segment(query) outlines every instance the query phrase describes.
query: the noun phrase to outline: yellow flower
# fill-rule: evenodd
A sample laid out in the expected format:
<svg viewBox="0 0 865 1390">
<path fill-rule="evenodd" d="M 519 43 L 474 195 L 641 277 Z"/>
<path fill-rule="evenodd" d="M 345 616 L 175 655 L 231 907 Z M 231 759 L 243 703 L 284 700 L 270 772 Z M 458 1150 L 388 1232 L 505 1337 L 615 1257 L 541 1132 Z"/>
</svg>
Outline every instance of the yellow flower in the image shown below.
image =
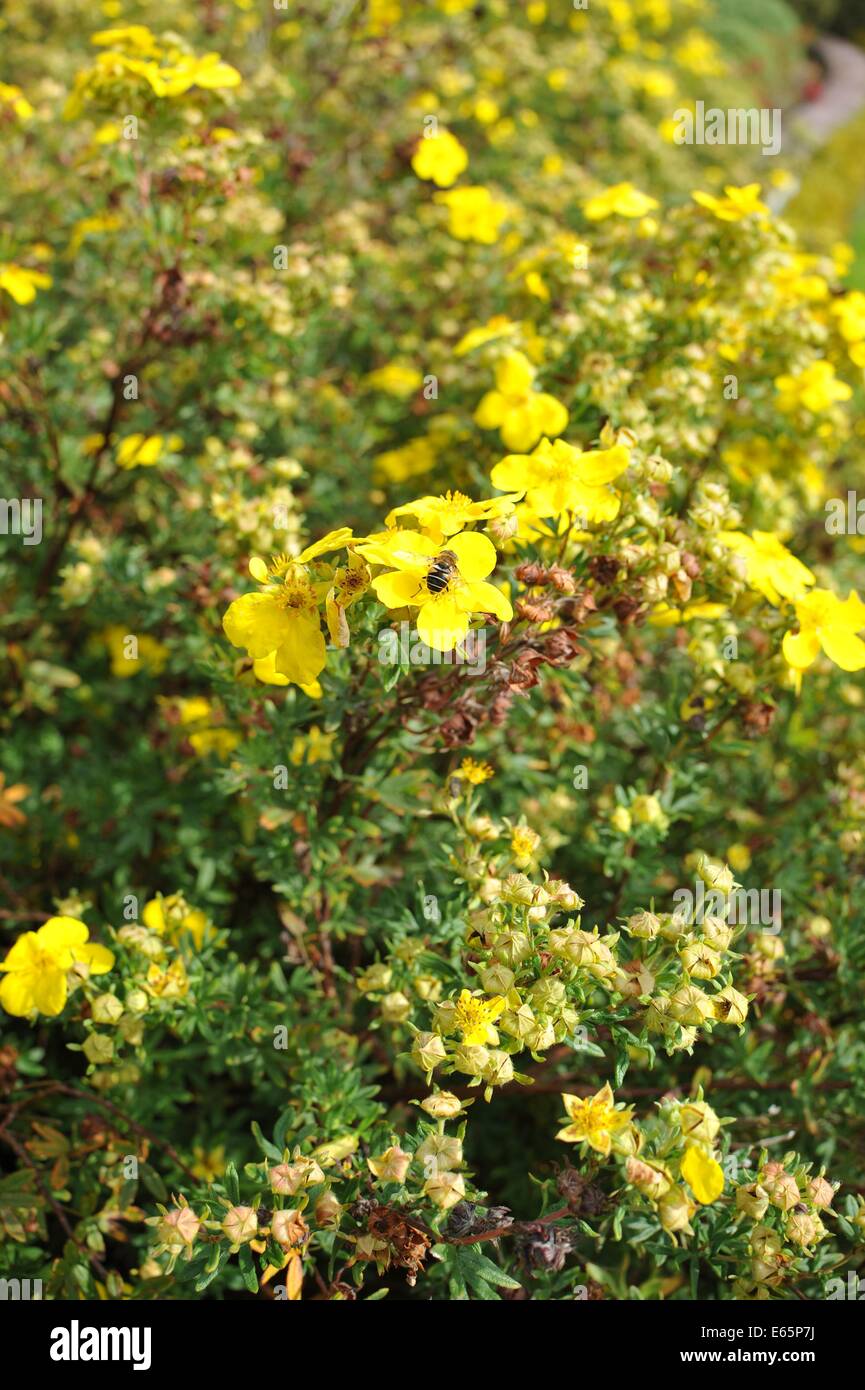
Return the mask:
<svg viewBox="0 0 865 1390">
<path fill-rule="evenodd" d="M 589 221 L 599 221 L 615 215 L 631 218 L 641 218 L 660 205 L 657 200 L 639 191 L 628 181 L 607 188 L 587 200 L 583 205 L 583 212 Z"/>
<path fill-rule="evenodd" d="M 511 604 L 498 588 L 485 581 L 496 565 L 496 549 L 487 537 L 474 532 L 462 532 L 447 539 L 450 568 L 443 587 L 437 593 L 429 589 L 427 581 L 430 569 L 440 552 L 439 543 L 417 532 L 394 530 L 369 539 L 357 546 L 358 551 L 373 563 L 395 567 L 372 580 L 372 586 L 380 601 L 388 608 L 419 607 L 416 621 L 417 631 L 423 642 L 433 650 L 450 651 L 466 636 L 472 613 L 491 613 L 503 621 L 510 621 L 513 615 Z"/>
<path fill-rule="evenodd" d="M 456 776 L 472 785 L 479 785 L 491 779 L 495 774 L 491 765 L 485 762 L 480 762 L 470 757 L 465 757 L 457 769 Z"/>
<path fill-rule="evenodd" d="M 420 139 L 411 161 L 412 168 L 419 178 L 433 181 L 439 188 L 449 188 L 468 165 L 468 157 L 464 148 L 457 138 L 445 128 L 434 133 L 426 134 Z"/>
<path fill-rule="evenodd" d="M 783 597 L 794 601 L 803 596 L 809 586 L 817 582 L 813 573 L 784 546 L 772 532 L 755 531 L 751 537 L 741 532 L 718 532 L 718 540 L 729 549 L 745 559 L 748 581 L 752 588 L 761 593 L 776 607 Z"/>
<path fill-rule="evenodd" d="M 652 625 L 662 627 L 676 626 L 686 622 L 698 620 L 710 621 L 725 615 L 728 609 L 724 603 L 704 601 L 689 604 L 682 608 L 672 606 L 664 602 L 659 603 L 653 611 L 649 620 Z"/>
<path fill-rule="evenodd" d="M 276 670 L 276 652 L 274 651 L 266 657 L 253 661 L 253 673 L 258 681 L 276 686 L 286 686 L 292 683 L 289 678 Z M 300 683 L 300 689 L 311 698 L 321 698 L 323 693 L 318 679 L 308 683 Z"/>
<path fill-rule="evenodd" d="M 140 466 L 151 466 L 157 463 L 163 451 L 164 439 L 162 435 L 146 436 L 140 432 L 126 437 L 118 444 L 116 452 L 116 461 L 119 466 L 127 469 Z"/>
<path fill-rule="evenodd" d="M 498 1043 L 498 1034 L 493 1025 L 495 1019 L 505 1010 L 507 1002 L 502 996 L 494 996 L 487 1000 L 468 990 L 462 989 L 454 1010 L 454 1028 L 460 1032 L 464 1044 L 472 1046 Z"/>
<path fill-rule="evenodd" d="M 200 910 L 191 908 L 181 894 L 173 894 L 166 897 L 159 893 L 156 898 L 147 902 L 142 910 L 142 922 L 159 936 L 164 936 L 176 943 L 182 933 L 187 932 L 191 935 L 196 950 L 200 950 L 208 936 L 212 934 L 211 925 L 205 913 Z"/>
<path fill-rule="evenodd" d="M 692 193 L 692 198 L 701 206 L 712 212 L 720 221 L 737 222 L 752 214 L 756 213 L 768 215 L 770 210 L 759 200 L 760 184 L 754 183 L 740 187 L 729 185 L 724 188 L 725 198 L 719 198 L 707 193 L 696 191 Z"/>
<path fill-rule="evenodd" d="M 845 671 L 857 671 L 865 668 L 865 642 L 856 634 L 865 628 L 865 605 L 853 590 L 844 602 L 829 590 L 815 589 L 796 601 L 795 608 L 799 626 L 799 633 L 787 632 L 783 640 L 783 653 L 789 665 L 798 673 L 807 669 L 817 657 L 821 649 L 831 661 Z"/>
<path fill-rule="evenodd" d="M 319 603 L 331 585 L 313 585 L 305 564 L 326 551 L 342 548 L 352 536 L 348 527 L 327 534 L 296 557 L 279 559 L 269 568 L 259 557 L 252 557 L 249 567 L 252 577 L 265 586 L 261 592 L 244 595 L 231 603 L 223 618 L 223 629 L 233 646 L 245 648 L 254 662 L 273 656 L 274 672 L 301 686 L 314 683 L 326 663 L 326 648 L 320 622 Z"/>
<path fill-rule="evenodd" d="M 431 472 L 437 457 L 436 445 L 430 437 L 420 436 L 400 447 L 380 453 L 375 458 L 376 480 L 392 483 L 403 483 L 411 478 Z"/>
<path fill-rule="evenodd" d="M 405 398 L 415 393 L 423 385 L 423 375 L 419 370 L 406 364 L 394 361 L 368 373 L 363 382 L 368 386 L 399 398 Z"/>
<path fill-rule="evenodd" d="M 0 1005 L 13 1016 L 24 1017 L 35 1011 L 50 1017 L 60 1015 L 67 1001 L 69 972 L 80 966 L 79 975 L 104 974 L 113 968 L 115 957 L 106 947 L 88 941 L 89 932 L 85 923 L 70 917 L 60 916 L 51 918 L 35 932 L 27 932 L 15 941 L 0 968 L 6 977 L 0 983 Z"/>
<path fill-rule="evenodd" d="M 374 37 L 379 37 L 385 34 L 390 27 L 402 18 L 402 9 L 400 0 L 368 0 L 368 17 L 366 33 Z"/>
<path fill-rule="evenodd" d="M 531 449 L 543 436 L 554 437 L 567 428 L 568 412 L 564 405 L 547 393 L 533 391 L 534 369 L 525 354 L 516 351 L 505 354 L 495 366 L 496 389 L 487 393 L 480 402 L 474 414 L 474 421 L 484 429 L 499 429 L 502 442 L 510 449 L 521 452 Z"/>
<path fill-rule="evenodd" d="M 111 625 L 100 634 L 109 652 L 112 676 L 129 679 L 143 669 L 157 676 L 162 671 L 168 658 L 169 650 L 165 645 L 146 634 L 133 634 L 126 632 L 122 625 Z"/>
<path fill-rule="evenodd" d="M 447 537 L 460 531 L 472 523 L 483 522 L 508 514 L 514 510 L 513 498 L 508 497 L 490 498 L 475 503 L 464 493 L 448 491 L 444 496 L 426 496 L 392 509 L 385 520 L 388 527 L 395 525 L 397 518 L 406 515 L 415 516 L 421 530 L 439 543 L 444 543 Z"/>
<path fill-rule="evenodd" d="M 45 273 L 28 269 L 11 263 L 2 263 L 0 267 L 0 290 L 4 290 L 19 305 L 29 304 L 35 299 L 37 289 L 50 288 L 53 279 Z"/>
<path fill-rule="evenodd" d="M 782 410 L 790 412 L 801 406 L 815 414 L 830 409 L 834 402 L 850 400 L 852 393 L 851 387 L 836 378 L 833 364 L 824 360 L 818 360 L 796 374 L 785 374 L 776 378 L 774 383 L 780 394 L 779 405 Z"/>
<path fill-rule="evenodd" d="M 721 1166 L 713 1156 L 697 1143 L 688 1146 L 681 1164 L 681 1175 L 688 1184 L 697 1202 L 701 1204 L 711 1204 L 722 1194 L 724 1186 L 724 1175 Z"/>
<path fill-rule="evenodd" d="M 456 356 L 464 356 L 479 347 L 503 337 L 513 336 L 518 330 L 519 326 L 504 315 L 496 315 L 487 321 L 486 325 L 481 325 L 469 330 L 455 347 L 454 352 Z"/>
<path fill-rule="evenodd" d="M 293 742 L 290 759 L 293 765 L 312 764 L 318 761 L 330 761 L 333 757 L 333 744 L 335 737 L 334 733 L 326 734 L 316 725 L 312 725 L 305 733 L 297 735 Z"/>
<path fill-rule="evenodd" d="M 501 224 L 509 214 L 507 205 L 495 199 L 486 187 L 472 185 L 436 194 L 436 201 L 446 206 L 449 211 L 448 230 L 456 239 L 490 245 L 497 241 Z"/>
<path fill-rule="evenodd" d="M 569 513 L 585 521 L 601 522 L 615 519 L 620 507 L 619 494 L 608 484 L 627 470 L 630 460 L 629 450 L 623 445 L 585 453 L 563 440 L 550 441 L 545 437 L 530 455 L 510 454 L 493 468 L 490 479 L 495 487 L 524 493 L 528 506 L 537 517 L 551 517 Z"/>
<path fill-rule="evenodd" d="M 698 76 L 723 76 L 727 71 L 727 66 L 720 56 L 717 45 L 708 35 L 697 29 L 690 29 L 672 52 L 674 60 L 688 71 Z"/>
<path fill-rule="evenodd" d="M 161 52 L 160 46 L 150 29 L 143 25 L 128 25 L 99 31 L 91 35 L 90 42 L 96 46 L 129 50 L 143 57 L 159 57 Z"/>
<path fill-rule="evenodd" d="M 557 1133 L 556 1138 L 567 1142 L 584 1143 L 604 1156 L 609 1156 L 614 1136 L 630 1124 L 633 1107 L 620 1108 L 615 1105 L 612 1089 L 608 1083 L 592 1097 L 584 1098 L 563 1092 L 562 1098 L 570 1123 Z"/>
<path fill-rule="evenodd" d="M 20 121 L 28 120 L 33 114 L 33 108 L 19 87 L 0 82 L 0 107 L 4 106 L 11 110 Z"/>
</svg>

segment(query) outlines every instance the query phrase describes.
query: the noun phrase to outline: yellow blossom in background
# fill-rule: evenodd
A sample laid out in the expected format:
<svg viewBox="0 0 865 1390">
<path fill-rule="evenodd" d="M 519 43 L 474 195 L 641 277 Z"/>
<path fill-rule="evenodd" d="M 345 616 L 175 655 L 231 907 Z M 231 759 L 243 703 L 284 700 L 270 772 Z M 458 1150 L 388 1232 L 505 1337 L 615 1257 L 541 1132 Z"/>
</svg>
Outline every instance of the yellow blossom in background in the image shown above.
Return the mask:
<svg viewBox="0 0 865 1390">
<path fill-rule="evenodd" d="M 399 398 L 405 398 L 415 393 L 423 384 L 423 374 L 415 368 L 403 363 L 394 361 L 367 374 L 363 382 L 369 387 Z"/>
<path fill-rule="evenodd" d="M 816 414 L 830 409 L 833 404 L 851 399 L 852 388 L 844 382 L 837 379 L 833 365 L 827 361 L 820 359 L 797 373 L 779 375 L 774 381 L 779 394 L 779 406 L 783 411 L 793 412 L 800 406 Z"/>
<path fill-rule="evenodd" d="M 34 114 L 34 109 L 19 87 L 13 85 L 0 82 L 0 109 L 5 108 L 12 111 L 19 120 L 26 121 Z"/>
<path fill-rule="evenodd" d="M 293 742 L 290 757 L 291 763 L 296 766 L 305 764 L 309 765 L 321 761 L 330 761 L 333 757 L 333 745 L 335 737 L 334 733 L 325 733 L 316 725 L 312 725 L 305 733 L 297 735 Z"/>
<path fill-rule="evenodd" d="M 514 322 L 504 315 L 496 315 L 484 324 L 468 331 L 460 340 L 454 350 L 455 356 L 463 356 L 488 343 L 504 337 L 510 337 L 519 331 L 519 325 Z"/>
<path fill-rule="evenodd" d="M 600 522 L 614 519 L 619 512 L 620 498 L 610 483 L 626 471 L 631 460 L 627 446 L 616 445 L 609 449 L 585 452 L 563 440 L 551 441 L 545 437 L 530 455 L 510 454 L 493 468 L 490 479 L 495 487 L 524 493 L 528 505 L 535 515 L 542 518 L 567 514 L 586 522 Z"/>
<path fill-rule="evenodd" d="M 493 1025 L 496 1018 L 503 1012 L 507 1005 L 503 997 L 497 996 L 487 999 L 482 998 L 479 993 L 463 989 L 458 998 L 454 1012 L 454 1028 L 460 1032 L 463 1042 L 469 1046 L 491 1044 L 495 1045 L 498 1041 L 498 1033 Z"/>
<path fill-rule="evenodd" d="M 557 1133 L 556 1138 L 570 1143 L 586 1143 L 592 1149 L 606 1157 L 610 1154 L 614 1137 L 631 1123 L 632 1107 L 621 1108 L 616 1106 L 611 1088 L 608 1082 L 593 1096 L 586 1098 L 567 1093 L 561 1095 L 570 1122 Z"/>
<path fill-rule="evenodd" d="M 475 185 L 452 189 L 435 195 L 437 201 L 447 207 L 449 213 L 448 230 L 457 239 L 491 245 L 498 240 L 501 224 L 509 214 L 507 205 L 495 199 L 487 188 Z"/>
<path fill-rule="evenodd" d="M 561 433 L 568 424 L 568 412 L 565 406 L 548 393 L 534 391 L 535 372 L 528 358 L 521 352 L 509 352 L 500 359 L 495 368 L 496 389 L 488 392 L 480 401 L 474 415 L 475 422 L 484 429 L 499 429 L 502 441 L 508 448 L 521 452 L 532 448 L 542 436 L 552 437 Z"/>
<path fill-rule="evenodd" d="M 695 191 L 692 195 L 694 201 L 711 212 L 721 221 L 737 222 L 752 214 L 769 215 L 769 208 L 759 200 L 760 184 L 754 183 L 739 187 L 731 185 L 725 186 L 723 199 L 701 191 Z"/>
<path fill-rule="evenodd" d="M 774 606 L 778 606 L 782 598 L 794 600 L 802 596 L 816 580 L 812 572 L 787 549 L 772 532 L 755 531 L 751 537 L 741 532 L 720 531 L 717 539 L 730 550 L 744 558 L 749 585 L 765 596 Z"/>
<path fill-rule="evenodd" d="M 832 314 L 836 317 L 841 335 L 850 343 L 857 343 L 865 338 L 865 294 L 858 290 L 852 290 L 839 299 L 834 300 L 830 306 Z"/>
<path fill-rule="evenodd" d="M 34 300 L 38 289 L 47 289 L 53 284 L 52 277 L 44 273 L 9 263 L 0 263 L 0 290 L 4 291 L 19 305 L 29 304 Z"/>
<path fill-rule="evenodd" d="M 796 602 L 795 609 L 799 625 L 799 633 L 787 632 L 783 640 L 783 653 L 789 665 L 799 674 L 811 666 L 821 651 L 836 665 L 846 671 L 857 671 L 865 668 L 865 642 L 856 634 L 865 629 L 865 605 L 853 590 L 844 602 L 830 591 L 818 588 L 812 590 Z"/>
<path fill-rule="evenodd" d="M 368 0 L 367 7 L 367 21 L 366 30 L 367 34 L 373 37 L 381 37 L 402 18 L 402 6 L 399 0 Z"/>
<path fill-rule="evenodd" d="M 142 921 L 150 930 L 175 942 L 185 931 L 191 935 L 196 950 L 200 950 L 208 936 L 212 934 L 212 928 L 205 913 L 197 909 L 191 908 L 181 894 L 159 895 L 147 902 L 142 910 Z"/>
<path fill-rule="evenodd" d="M 126 678 L 137 675 L 142 669 L 156 676 L 162 671 L 168 659 L 169 649 L 163 644 L 146 634 L 129 633 L 121 624 L 114 624 L 104 630 L 101 637 L 109 652 L 112 673 L 115 677 Z"/>
<path fill-rule="evenodd" d="M 137 433 L 126 437 L 117 445 L 116 460 L 119 466 L 126 469 L 141 466 L 152 466 L 158 462 L 162 454 L 165 440 L 162 435 L 147 436 Z"/>
<path fill-rule="evenodd" d="M 465 757 L 457 769 L 456 776 L 472 785 L 479 785 L 489 780 L 495 775 L 494 770 L 490 764 L 477 761 L 470 757 Z"/>
<path fill-rule="evenodd" d="M 608 188 L 588 199 L 583 205 L 583 212 L 589 221 L 600 221 L 614 215 L 630 218 L 642 218 L 648 213 L 659 207 L 658 200 L 641 192 L 628 182 L 623 182 Z"/>
<path fill-rule="evenodd" d="M 468 166 L 468 156 L 460 141 L 447 130 L 442 129 L 432 133 L 426 133 L 419 141 L 411 161 L 412 168 L 419 178 L 432 181 L 440 188 L 449 188 Z"/>
<path fill-rule="evenodd" d="M 727 65 L 721 57 L 717 45 L 712 38 L 701 30 L 691 28 L 674 48 L 672 56 L 675 62 L 689 72 L 699 77 L 723 76 L 727 71 Z"/>
<path fill-rule="evenodd" d="M 100 944 L 89 942 L 89 928 L 75 917 L 59 916 L 51 918 L 35 932 L 27 932 L 15 941 L 0 966 L 4 976 L 0 984 L 0 1005 L 13 1016 L 24 1017 L 34 1012 L 53 1017 L 62 1012 L 68 998 L 68 976 L 73 969 L 82 977 L 107 973 L 113 968 L 115 958 L 112 952 Z"/>
</svg>

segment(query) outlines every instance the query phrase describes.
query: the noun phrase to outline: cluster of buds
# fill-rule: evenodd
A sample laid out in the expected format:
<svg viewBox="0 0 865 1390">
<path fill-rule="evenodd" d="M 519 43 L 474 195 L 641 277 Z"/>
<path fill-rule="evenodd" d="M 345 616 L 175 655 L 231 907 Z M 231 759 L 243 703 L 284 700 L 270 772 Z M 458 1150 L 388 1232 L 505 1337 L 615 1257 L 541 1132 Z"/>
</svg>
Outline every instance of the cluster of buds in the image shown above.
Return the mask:
<svg viewBox="0 0 865 1390">
<path fill-rule="evenodd" d="M 830 1212 L 836 1188 L 821 1172 L 811 1176 L 810 1165 L 799 1164 L 795 1154 L 789 1153 L 782 1161 L 763 1159 L 754 1182 L 736 1187 L 735 1202 L 738 1219 L 754 1222 L 749 1238 L 750 1276 L 739 1281 L 742 1297 L 767 1297 L 769 1290 L 779 1287 L 794 1267 L 797 1254 L 808 1254 L 827 1234 L 820 1213 Z"/>
<path fill-rule="evenodd" d="M 659 1116 L 647 1129 L 648 1138 L 646 1150 L 627 1159 L 626 1176 L 629 1184 L 654 1207 L 661 1226 L 675 1244 L 680 1239 L 693 1234 L 692 1219 L 701 1206 L 710 1205 L 721 1197 L 724 1187 L 724 1175 L 718 1155 L 718 1142 L 722 1122 L 699 1090 L 695 1098 L 686 1102 L 668 1101 L 661 1106 Z"/>
<path fill-rule="evenodd" d="M 662 1038 L 668 1054 L 691 1049 L 701 1029 L 709 1032 L 716 1023 L 741 1027 L 748 1014 L 749 999 L 731 983 L 726 959 L 733 941 L 735 929 L 727 919 L 729 897 L 736 885 L 730 868 L 698 854 L 686 857 L 686 865 L 696 870 L 705 886 L 711 891 L 711 906 L 721 908 L 721 912 L 693 912 L 680 905 L 673 914 L 646 910 L 634 912 L 623 921 L 623 928 L 641 955 L 625 967 L 642 988 L 632 987 L 632 994 L 646 1003 L 645 1024 L 648 1032 Z M 656 981 L 663 981 L 663 988 L 656 988 Z"/>
</svg>

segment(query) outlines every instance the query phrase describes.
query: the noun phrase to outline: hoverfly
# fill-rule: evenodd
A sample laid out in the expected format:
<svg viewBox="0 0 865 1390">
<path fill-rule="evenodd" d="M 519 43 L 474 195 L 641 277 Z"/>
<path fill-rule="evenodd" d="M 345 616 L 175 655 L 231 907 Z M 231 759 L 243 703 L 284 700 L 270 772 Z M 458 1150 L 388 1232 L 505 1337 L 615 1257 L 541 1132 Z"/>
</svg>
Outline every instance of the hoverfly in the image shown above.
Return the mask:
<svg viewBox="0 0 865 1390">
<path fill-rule="evenodd" d="M 431 562 L 424 582 L 427 590 L 435 596 L 445 591 L 451 581 L 458 573 L 456 554 L 448 549 L 437 554 Z"/>
</svg>

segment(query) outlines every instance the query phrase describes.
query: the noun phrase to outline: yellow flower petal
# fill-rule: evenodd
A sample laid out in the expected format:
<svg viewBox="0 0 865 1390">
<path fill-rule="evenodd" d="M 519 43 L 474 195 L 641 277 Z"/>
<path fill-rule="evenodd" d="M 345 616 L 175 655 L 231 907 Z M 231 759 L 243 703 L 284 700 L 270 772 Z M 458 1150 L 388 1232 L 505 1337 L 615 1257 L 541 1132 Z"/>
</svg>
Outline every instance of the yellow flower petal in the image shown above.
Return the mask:
<svg viewBox="0 0 865 1390">
<path fill-rule="evenodd" d="M 690 1145 L 681 1164 L 681 1174 L 689 1186 L 696 1200 L 701 1204 L 710 1204 L 720 1196 L 724 1187 L 724 1175 L 720 1164 L 699 1145 Z"/>
</svg>

